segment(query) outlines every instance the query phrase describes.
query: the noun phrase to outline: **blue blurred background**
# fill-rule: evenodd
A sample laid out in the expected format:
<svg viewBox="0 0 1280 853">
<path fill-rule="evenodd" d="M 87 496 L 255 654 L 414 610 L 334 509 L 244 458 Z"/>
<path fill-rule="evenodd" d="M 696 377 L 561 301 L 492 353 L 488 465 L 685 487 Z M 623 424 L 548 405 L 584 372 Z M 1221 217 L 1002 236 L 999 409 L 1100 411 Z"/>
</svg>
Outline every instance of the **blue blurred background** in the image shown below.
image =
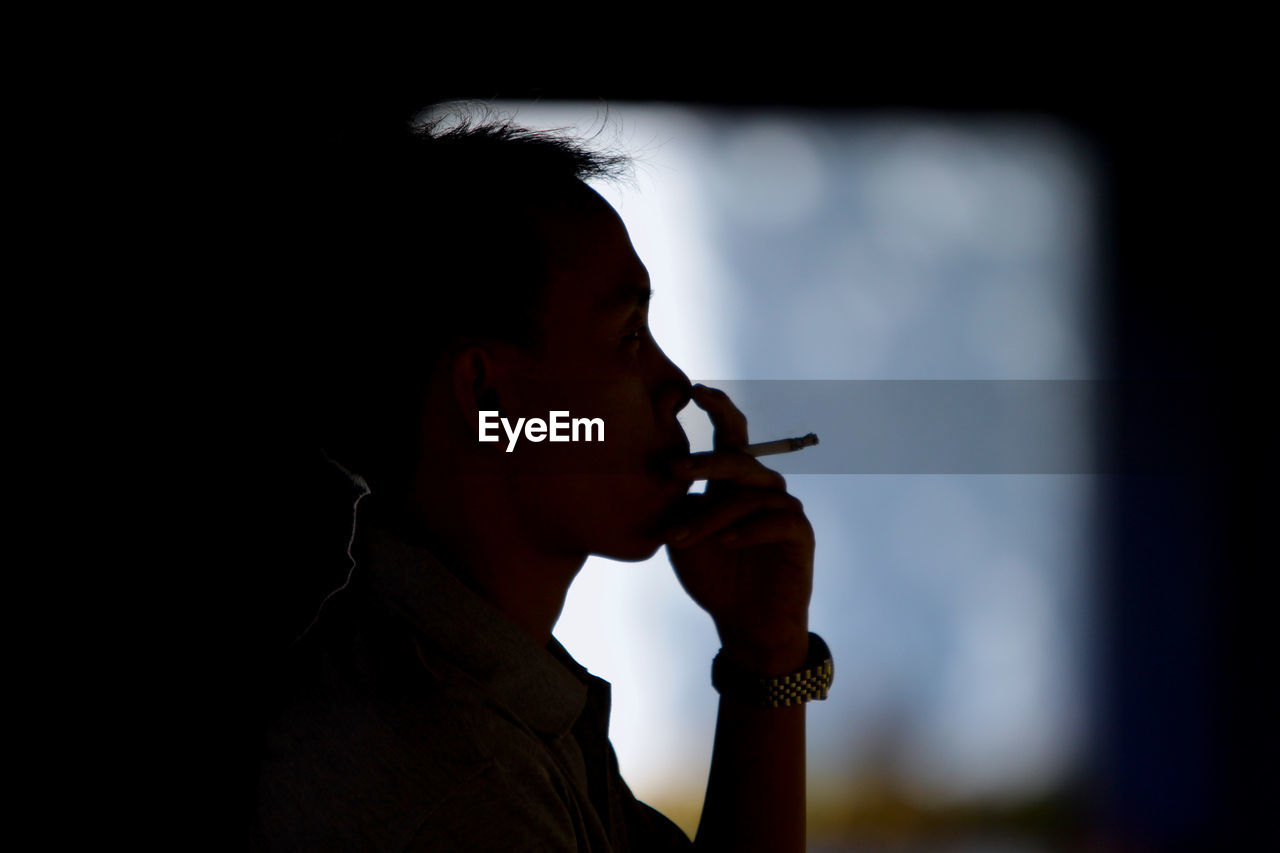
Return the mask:
<svg viewBox="0 0 1280 853">
<path fill-rule="evenodd" d="M 892 112 L 845 117 L 782 109 L 735 112 L 670 105 L 497 103 L 523 125 L 571 129 L 638 158 L 633 184 L 596 186 L 622 215 L 655 287 L 650 324 L 660 345 L 695 381 L 840 379 L 857 380 L 1091 379 L 1095 376 L 1096 167 L 1087 141 L 1051 119 L 1013 115 L 965 119 Z M 882 820 L 891 803 L 908 810 L 1025 806 L 1068 790 L 1082 769 L 1091 705 L 1093 476 L 946 474 L 790 475 L 789 488 L 806 506 L 818 540 L 812 622 L 833 648 L 838 676 L 830 701 L 810 706 L 810 806 L 818 824 Z M 682 592 L 663 551 L 642 565 L 591 559 L 571 591 L 556 635 L 584 665 L 616 685 L 612 735 L 623 771 L 637 794 L 694 829 L 707 773 L 717 698 L 708 681 L 709 660 L 718 647 L 712 623 Z M 786 412 L 745 409 L 747 416 L 791 431 L 752 433 L 756 441 L 817 430 L 823 442 L 811 455 L 858 440 L 822 431 L 822 399 Z M 696 449 L 710 449 L 707 419 L 692 406 L 681 415 Z"/>
</svg>

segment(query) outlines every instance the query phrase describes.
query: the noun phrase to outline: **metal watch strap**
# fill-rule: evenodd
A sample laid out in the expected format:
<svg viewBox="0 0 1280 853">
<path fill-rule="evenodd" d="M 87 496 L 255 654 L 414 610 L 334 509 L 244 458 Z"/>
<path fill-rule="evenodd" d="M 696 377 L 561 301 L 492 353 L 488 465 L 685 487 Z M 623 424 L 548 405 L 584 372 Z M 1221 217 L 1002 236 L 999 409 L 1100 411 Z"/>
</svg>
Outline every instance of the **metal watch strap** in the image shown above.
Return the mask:
<svg viewBox="0 0 1280 853">
<path fill-rule="evenodd" d="M 833 663 L 829 647 L 817 634 L 809 633 L 809 655 L 804 666 L 796 672 L 773 677 L 763 677 L 735 666 L 724 657 L 723 650 L 714 657 L 712 668 L 712 684 L 721 695 L 742 703 L 759 707 L 774 708 L 802 704 L 814 700 L 826 699 L 833 679 Z"/>
</svg>

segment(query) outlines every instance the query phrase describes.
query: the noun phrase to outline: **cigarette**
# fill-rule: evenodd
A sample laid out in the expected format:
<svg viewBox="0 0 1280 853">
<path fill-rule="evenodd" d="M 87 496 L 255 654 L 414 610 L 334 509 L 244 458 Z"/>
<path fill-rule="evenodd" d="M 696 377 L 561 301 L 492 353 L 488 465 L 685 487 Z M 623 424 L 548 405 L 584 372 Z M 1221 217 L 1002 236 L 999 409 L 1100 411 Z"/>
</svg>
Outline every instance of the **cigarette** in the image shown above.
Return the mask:
<svg viewBox="0 0 1280 853">
<path fill-rule="evenodd" d="M 757 457 L 794 452 L 819 443 L 818 437 L 813 432 L 802 437 L 788 438 L 768 442 L 753 444 L 744 447 L 743 451 L 752 456 Z"/>
</svg>

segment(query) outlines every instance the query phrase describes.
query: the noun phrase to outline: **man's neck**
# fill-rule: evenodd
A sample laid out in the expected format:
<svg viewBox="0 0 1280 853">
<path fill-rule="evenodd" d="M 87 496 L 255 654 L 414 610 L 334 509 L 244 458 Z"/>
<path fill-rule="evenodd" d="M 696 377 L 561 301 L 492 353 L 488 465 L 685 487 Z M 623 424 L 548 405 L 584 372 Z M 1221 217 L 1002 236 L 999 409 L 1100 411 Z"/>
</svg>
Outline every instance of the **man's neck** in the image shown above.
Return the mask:
<svg viewBox="0 0 1280 853">
<path fill-rule="evenodd" d="M 416 501 L 410 510 L 378 506 L 377 511 L 380 519 L 407 540 L 430 551 L 452 574 L 529 636 L 540 647 L 548 644 L 571 584 L 585 562 L 586 554 L 551 555 L 520 536 L 517 526 L 496 523 L 486 502 L 483 516 L 463 491 L 451 493 L 451 501 Z M 485 523 L 477 523 L 475 518 L 489 516 Z"/>
</svg>

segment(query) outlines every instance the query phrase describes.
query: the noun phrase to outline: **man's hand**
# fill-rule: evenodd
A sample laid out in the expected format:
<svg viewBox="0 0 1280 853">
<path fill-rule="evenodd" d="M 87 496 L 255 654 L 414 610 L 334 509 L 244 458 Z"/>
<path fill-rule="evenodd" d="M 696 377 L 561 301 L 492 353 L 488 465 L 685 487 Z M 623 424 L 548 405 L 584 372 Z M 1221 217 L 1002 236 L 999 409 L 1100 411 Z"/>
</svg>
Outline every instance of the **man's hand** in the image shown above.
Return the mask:
<svg viewBox="0 0 1280 853">
<path fill-rule="evenodd" d="M 747 420 L 723 392 L 697 384 L 692 400 L 710 416 L 714 429 L 714 450 L 676 463 L 675 472 L 692 480 L 708 479 L 706 494 L 688 495 L 686 511 L 668 536 L 669 557 L 683 587 L 714 619 L 726 656 L 740 666 L 763 675 L 778 675 L 801 667 L 808 650 L 808 608 L 812 585 L 814 534 L 798 500 L 787 493 L 783 477 L 740 450 L 748 444 Z"/>
</svg>

